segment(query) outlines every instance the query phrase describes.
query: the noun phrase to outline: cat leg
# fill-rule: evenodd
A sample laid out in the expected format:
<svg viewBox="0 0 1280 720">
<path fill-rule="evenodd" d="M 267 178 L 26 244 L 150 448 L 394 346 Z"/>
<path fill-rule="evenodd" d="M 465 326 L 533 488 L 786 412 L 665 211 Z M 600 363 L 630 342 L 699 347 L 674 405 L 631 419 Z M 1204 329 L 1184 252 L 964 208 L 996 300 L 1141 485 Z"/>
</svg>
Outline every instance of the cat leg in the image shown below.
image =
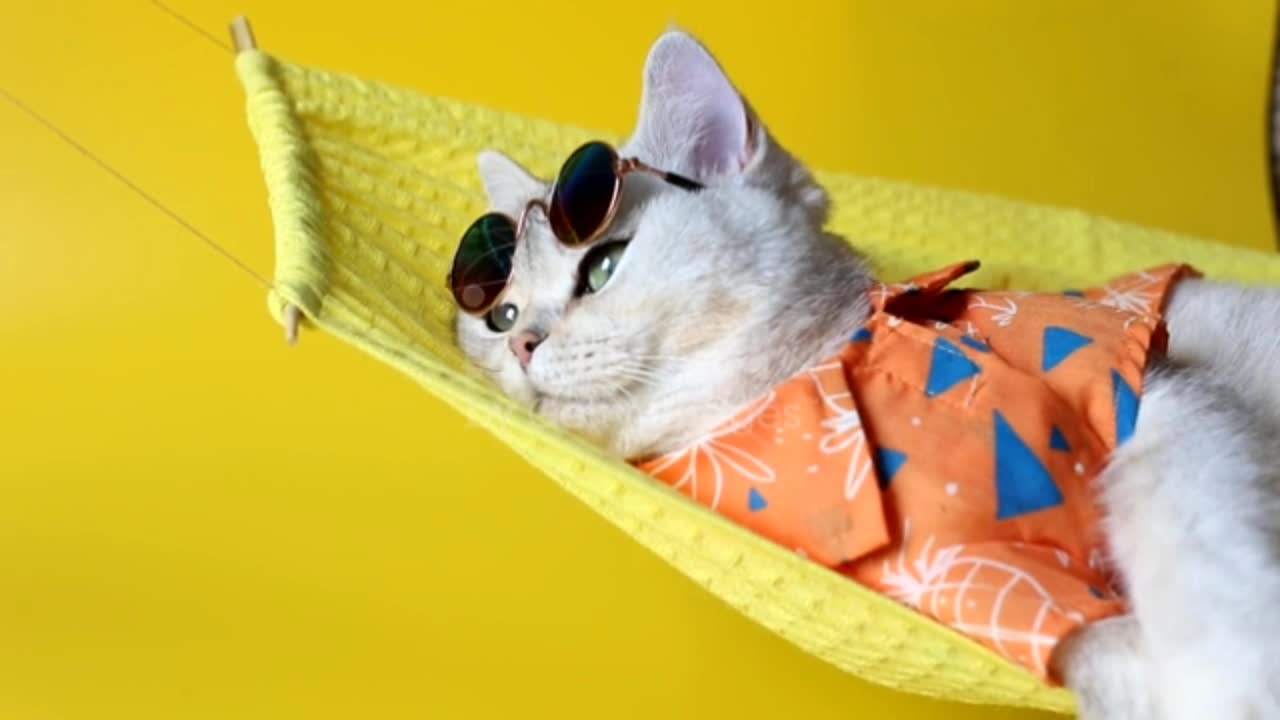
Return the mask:
<svg viewBox="0 0 1280 720">
<path fill-rule="evenodd" d="M 1152 708 L 1151 687 L 1146 677 L 1146 657 L 1137 620 L 1132 614 L 1089 624 L 1064 640 L 1055 651 L 1052 662 L 1052 670 L 1078 698 L 1080 720 L 1156 720 Z"/>
<path fill-rule="evenodd" d="M 1273 423 L 1222 382 L 1216 369 L 1160 367 L 1150 374 L 1133 437 L 1119 449 L 1099 480 L 1113 559 L 1121 573 L 1141 632 L 1155 717 L 1161 720 L 1260 720 L 1280 717 L 1280 469 L 1280 450 Z"/>
</svg>

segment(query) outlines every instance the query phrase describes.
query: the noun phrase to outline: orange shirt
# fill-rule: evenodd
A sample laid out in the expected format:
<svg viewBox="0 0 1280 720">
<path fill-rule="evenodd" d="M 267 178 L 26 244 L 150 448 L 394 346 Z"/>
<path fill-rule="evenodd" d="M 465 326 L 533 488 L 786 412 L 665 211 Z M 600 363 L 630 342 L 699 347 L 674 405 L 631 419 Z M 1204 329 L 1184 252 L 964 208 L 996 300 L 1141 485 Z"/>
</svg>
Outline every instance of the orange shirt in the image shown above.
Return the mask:
<svg viewBox="0 0 1280 720">
<path fill-rule="evenodd" d="M 1080 624 L 1126 611 L 1107 568 L 1092 484 L 1114 448 L 1132 434 L 1149 355 L 1164 351 L 1162 312 L 1171 286 L 1196 272 L 1186 266 L 1167 266 L 1117 279 L 1103 288 L 1060 294 L 958 290 L 946 285 L 977 268 L 973 262 L 942 269 L 904 284 L 881 285 L 872 292 L 873 314 L 839 354 L 780 385 L 719 430 L 684 450 L 638 463 L 641 469 L 751 529 L 960 631 L 1045 678 L 1052 647 Z"/>
</svg>

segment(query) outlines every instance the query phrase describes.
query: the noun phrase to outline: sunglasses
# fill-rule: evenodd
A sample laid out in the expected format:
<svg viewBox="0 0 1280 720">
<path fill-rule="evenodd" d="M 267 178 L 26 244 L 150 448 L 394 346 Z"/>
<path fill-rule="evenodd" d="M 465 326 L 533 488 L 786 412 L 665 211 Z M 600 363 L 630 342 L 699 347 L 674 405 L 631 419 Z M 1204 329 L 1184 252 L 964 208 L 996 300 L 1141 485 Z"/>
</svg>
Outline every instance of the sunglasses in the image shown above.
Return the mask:
<svg viewBox="0 0 1280 720">
<path fill-rule="evenodd" d="M 523 233 L 530 211 L 536 207 L 543 211 L 555 236 L 564 246 L 577 247 L 592 243 L 605 233 L 620 204 L 623 176 L 633 172 L 641 172 L 655 176 L 672 185 L 690 191 L 702 190 L 702 184 L 679 175 L 654 168 L 632 158 L 621 158 L 611 146 L 603 142 L 594 141 L 581 146 L 570 155 L 558 173 L 549 202 L 534 199 L 528 203 L 517 221 L 502 213 L 491 212 L 481 216 L 463 234 L 447 280 L 460 310 L 473 315 L 484 315 L 497 304 L 511 280 L 516 243 Z"/>
</svg>

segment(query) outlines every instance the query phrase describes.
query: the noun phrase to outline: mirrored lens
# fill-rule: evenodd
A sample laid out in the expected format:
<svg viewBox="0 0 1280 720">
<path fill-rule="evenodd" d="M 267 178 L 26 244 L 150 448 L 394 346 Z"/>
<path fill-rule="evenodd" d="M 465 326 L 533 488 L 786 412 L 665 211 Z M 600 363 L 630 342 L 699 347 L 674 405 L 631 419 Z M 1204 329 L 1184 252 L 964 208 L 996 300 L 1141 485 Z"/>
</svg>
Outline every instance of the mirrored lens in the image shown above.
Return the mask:
<svg viewBox="0 0 1280 720">
<path fill-rule="evenodd" d="M 617 155 L 609 145 L 593 141 L 576 150 L 564 164 L 556 182 L 549 213 L 552 228 L 561 241 L 568 244 L 577 244 L 589 241 L 602 229 L 609 216 L 619 181 L 616 171 Z"/>
<path fill-rule="evenodd" d="M 485 311 L 495 303 L 510 280 L 516 241 L 516 226 L 510 218 L 498 213 L 490 213 L 479 218 L 465 232 L 455 256 L 450 277 L 451 289 L 457 303 L 465 312 L 476 313 Z"/>
</svg>

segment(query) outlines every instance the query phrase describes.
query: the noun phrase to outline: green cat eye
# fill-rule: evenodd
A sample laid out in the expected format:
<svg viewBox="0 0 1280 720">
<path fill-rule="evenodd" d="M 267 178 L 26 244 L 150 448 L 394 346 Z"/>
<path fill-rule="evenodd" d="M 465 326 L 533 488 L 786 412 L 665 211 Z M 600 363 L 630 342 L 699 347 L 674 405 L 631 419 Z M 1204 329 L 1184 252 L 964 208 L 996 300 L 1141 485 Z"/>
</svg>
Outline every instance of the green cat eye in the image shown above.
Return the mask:
<svg viewBox="0 0 1280 720">
<path fill-rule="evenodd" d="M 639 171 L 655 176 L 669 184 L 688 191 L 699 191 L 703 186 L 696 181 L 647 165 L 635 158 L 620 158 L 612 147 L 602 142 L 588 142 L 569 156 L 557 177 L 549 202 L 539 199 L 529 201 L 517 219 L 498 213 L 489 213 L 476 220 L 464 233 L 447 280 L 455 301 L 461 310 L 474 316 L 485 316 L 491 328 L 504 323 L 509 318 L 489 316 L 510 284 L 517 241 L 522 235 L 531 209 L 538 206 L 545 214 L 556 238 L 566 247 L 586 246 L 604 236 L 620 203 L 623 176 Z M 600 257 L 601 266 L 583 275 L 581 281 L 591 293 L 607 284 L 623 248 L 617 248 L 607 257 Z"/>
<path fill-rule="evenodd" d="M 618 241 L 604 244 L 592 249 L 582 261 L 580 273 L 581 277 L 582 291 L 586 293 L 592 293 L 600 291 L 609 281 L 614 273 L 626 249 L 627 242 Z"/>
</svg>

